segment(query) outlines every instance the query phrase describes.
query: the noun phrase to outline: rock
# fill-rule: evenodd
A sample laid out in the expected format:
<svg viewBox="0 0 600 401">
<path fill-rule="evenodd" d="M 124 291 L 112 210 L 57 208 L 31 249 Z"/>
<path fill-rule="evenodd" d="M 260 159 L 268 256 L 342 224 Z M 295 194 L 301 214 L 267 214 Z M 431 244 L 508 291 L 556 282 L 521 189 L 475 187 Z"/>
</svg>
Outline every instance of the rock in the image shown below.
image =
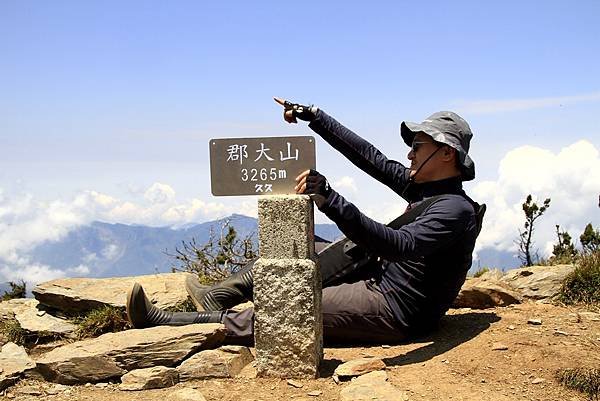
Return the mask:
<svg viewBox="0 0 600 401">
<path fill-rule="evenodd" d="M 28 386 L 24 386 L 17 389 L 16 392 L 17 394 L 24 395 L 39 396 L 43 395 L 43 393 L 39 387 L 30 385 Z"/>
<path fill-rule="evenodd" d="M 243 368 L 254 359 L 250 351 L 247 347 L 237 346 L 225 346 L 215 350 L 207 350 L 199 352 L 183 362 L 177 369 L 180 377 L 180 382 L 197 379 L 218 378 L 225 378 L 237 376 Z"/>
<path fill-rule="evenodd" d="M 363 375 L 370 372 L 386 369 L 385 363 L 381 359 L 377 358 L 360 358 L 358 359 L 352 360 L 345 363 L 341 364 L 335 369 L 334 374 L 340 378 L 346 378 Z"/>
<path fill-rule="evenodd" d="M 109 305 L 124 308 L 126 303 L 126 295 L 136 281 L 142 285 L 146 294 L 157 307 L 164 308 L 172 307 L 186 301 L 188 297 L 184 283 L 188 273 L 168 273 L 131 277 L 105 278 L 75 278 L 57 279 L 37 285 L 32 292 L 36 299 L 41 303 L 56 309 L 72 313 L 81 313 Z"/>
<path fill-rule="evenodd" d="M 108 333 L 96 338 L 81 341 L 65 345 L 43 355 L 37 361 L 37 369 L 47 380 L 64 384 L 70 384 L 102 381 L 124 375 L 127 371 L 156 366 L 172 366 L 177 364 L 187 356 L 201 349 L 212 348 L 221 344 L 225 336 L 225 327 L 220 324 L 195 324 L 182 326 L 161 326 L 145 329 L 129 330 L 117 333 Z"/>
<path fill-rule="evenodd" d="M 499 306 L 504 306 L 522 302 L 522 297 L 518 292 L 512 289 L 506 284 L 495 278 L 488 278 L 481 277 L 477 278 L 470 278 L 466 280 L 452 306 L 455 308 L 466 308 L 481 309 Z"/>
<path fill-rule="evenodd" d="M 303 386 L 303 384 L 297 381 L 290 379 L 288 381 L 287 379 L 287 384 L 293 387 L 298 388 L 302 388 Z"/>
<path fill-rule="evenodd" d="M 554 266 L 534 266 L 515 269 L 508 271 L 501 281 L 509 285 L 520 292 L 523 297 L 539 300 L 549 300 L 558 294 L 564 280 L 574 269 L 574 265 L 558 265 Z"/>
<path fill-rule="evenodd" d="M 531 381 L 531 384 L 539 384 L 545 382 L 546 380 L 542 378 L 536 378 Z"/>
<path fill-rule="evenodd" d="M 343 401 L 370 401 L 374 400 L 397 401 L 407 401 L 409 398 L 407 393 L 400 390 L 388 382 L 387 374 L 383 371 L 375 371 L 356 378 L 346 387 L 341 390 L 339 398 Z"/>
<path fill-rule="evenodd" d="M 505 345 L 501 343 L 494 343 L 492 346 L 492 350 L 502 351 L 504 350 L 508 350 L 508 346 Z"/>
<path fill-rule="evenodd" d="M 13 384 L 27 371 L 35 368 L 35 364 L 28 356 L 24 348 L 13 343 L 10 342 L 2 346 L 0 353 L 0 365 L 3 369 L 0 373 L 0 390 L 10 386 Z"/>
<path fill-rule="evenodd" d="M 59 384 L 56 384 L 50 387 L 45 390 L 48 395 L 54 395 L 59 394 L 65 392 L 68 388 L 67 386 Z"/>
<path fill-rule="evenodd" d="M 185 388 L 174 391 L 171 395 L 173 397 L 165 397 L 169 400 L 175 399 L 173 400 L 192 401 L 206 401 L 206 400 L 202 393 L 198 390 L 190 388 Z"/>
<path fill-rule="evenodd" d="M 4 318 L 9 318 L 14 317 L 26 334 L 42 337 L 57 335 L 62 336 L 68 336 L 75 332 L 76 326 L 62 319 L 52 316 L 40 308 L 44 307 L 35 299 L 23 299 L 13 299 L 8 301 L 0 302 L 0 315 Z"/>
<path fill-rule="evenodd" d="M 309 396 L 316 397 L 320 396 L 323 392 L 319 390 L 313 390 L 315 391 L 311 391 L 306 394 Z"/>
<path fill-rule="evenodd" d="M 532 318 L 527 321 L 528 324 L 533 325 L 540 325 L 542 324 L 542 320 L 537 318 Z"/>
<path fill-rule="evenodd" d="M 121 377 L 121 383 L 119 386 L 119 390 L 130 391 L 135 391 L 170 387 L 176 384 L 179 380 L 179 375 L 176 369 L 162 366 L 157 366 L 149 368 L 132 370 Z"/>
</svg>

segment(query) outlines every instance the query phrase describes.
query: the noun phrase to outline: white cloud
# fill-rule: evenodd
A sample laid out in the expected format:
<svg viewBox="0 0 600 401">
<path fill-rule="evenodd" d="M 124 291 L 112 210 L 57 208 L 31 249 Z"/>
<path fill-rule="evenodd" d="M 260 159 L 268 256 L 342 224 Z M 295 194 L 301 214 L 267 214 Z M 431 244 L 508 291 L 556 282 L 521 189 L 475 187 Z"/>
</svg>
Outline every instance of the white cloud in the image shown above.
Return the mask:
<svg viewBox="0 0 600 401">
<path fill-rule="evenodd" d="M 473 198 L 488 205 L 484 226 L 478 241 L 477 249 L 492 247 L 499 250 L 515 250 L 514 242 L 523 226 L 524 216 L 521 206 L 528 194 L 532 194 L 536 203 L 541 204 L 546 197 L 551 199 L 550 208 L 535 223 L 534 240 L 541 256 L 550 256 L 552 244 L 556 242 L 555 225 L 559 224 L 562 230 L 566 230 L 577 240 L 588 222 L 598 225 L 598 196 L 600 192 L 600 152 L 592 143 L 582 140 L 564 148 L 556 154 L 550 151 L 534 146 L 523 146 L 508 152 L 501 161 L 498 172 L 498 180 L 479 182 L 471 191 Z"/>
<path fill-rule="evenodd" d="M 257 217 L 256 199 L 227 204 L 213 201 L 208 202 L 200 199 L 178 200 L 172 187 L 163 183 L 155 183 L 131 200 L 123 200 L 92 190 L 82 192 L 69 199 L 60 199 L 48 202 L 35 199 L 31 194 L 8 194 L 0 188 L 0 282 L 10 280 L 24 279 L 33 283 L 74 274 L 83 275 L 89 267 L 82 265 L 61 271 L 45 265 L 30 263 L 29 253 L 34 247 L 46 241 L 57 241 L 64 237 L 71 230 L 96 220 L 126 224 L 169 225 L 174 226 L 221 218 L 236 212 Z M 120 251 L 118 245 L 112 244 L 102 251 L 102 257 L 109 259 L 116 257 Z M 83 262 L 89 263 L 100 255 L 88 254 Z"/>
<path fill-rule="evenodd" d="M 333 183 L 333 188 L 337 190 L 335 191 L 342 192 L 345 190 L 349 190 L 355 193 L 358 191 L 357 187 L 353 178 L 348 176 L 344 176 L 339 179 Z"/>
<path fill-rule="evenodd" d="M 586 94 L 555 97 L 529 98 L 497 100 L 499 99 L 477 100 L 460 100 L 455 102 L 453 108 L 462 113 L 481 114 L 495 113 L 528 110 L 561 106 L 569 104 L 600 101 L 600 91 Z"/>
<path fill-rule="evenodd" d="M 54 269 L 49 266 L 41 264 L 27 264 L 27 265 L 15 267 L 5 265 L 0 267 L 0 276 L 4 279 L 1 281 L 8 281 L 17 282 L 23 279 L 27 284 L 27 288 L 31 288 L 38 283 L 64 277 L 65 277 L 67 273 L 58 269 Z"/>
</svg>

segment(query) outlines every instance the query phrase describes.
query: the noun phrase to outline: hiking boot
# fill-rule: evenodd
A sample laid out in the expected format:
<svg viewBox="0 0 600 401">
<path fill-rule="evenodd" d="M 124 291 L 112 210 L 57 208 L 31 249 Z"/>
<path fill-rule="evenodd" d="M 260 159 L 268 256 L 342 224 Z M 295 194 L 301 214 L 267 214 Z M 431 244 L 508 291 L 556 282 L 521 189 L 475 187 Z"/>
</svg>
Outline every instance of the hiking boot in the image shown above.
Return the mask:
<svg viewBox="0 0 600 401">
<path fill-rule="evenodd" d="M 166 325 L 177 326 L 198 323 L 221 323 L 223 312 L 215 312 L 211 311 L 205 312 L 171 312 L 165 311 L 153 305 L 145 294 L 141 284 L 135 283 L 133 287 L 129 292 L 127 296 L 126 310 L 128 318 L 134 328 L 145 328 L 160 325 Z"/>
<path fill-rule="evenodd" d="M 253 261 L 223 281 L 212 286 L 206 286 L 199 283 L 197 277 L 189 275 L 185 282 L 186 289 L 193 302 L 199 310 L 206 311 L 224 311 L 244 302 L 253 300 L 253 280 L 252 271 Z"/>
</svg>

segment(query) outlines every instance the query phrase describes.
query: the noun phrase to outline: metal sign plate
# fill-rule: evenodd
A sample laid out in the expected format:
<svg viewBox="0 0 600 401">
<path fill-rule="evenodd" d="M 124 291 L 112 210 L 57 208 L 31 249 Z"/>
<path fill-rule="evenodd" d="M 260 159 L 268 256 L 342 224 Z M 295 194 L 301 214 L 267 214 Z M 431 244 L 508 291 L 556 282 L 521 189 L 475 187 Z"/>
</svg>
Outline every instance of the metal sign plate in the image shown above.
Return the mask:
<svg viewBox="0 0 600 401">
<path fill-rule="evenodd" d="M 255 195 L 294 194 L 295 178 L 302 172 L 308 169 L 315 169 L 316 162 L 315 151 L 315 139 L 311 136 L 289 137 L 241 138 L 211 139 L 209 143 L 210 153 L 211 179 L 211 191 L 214 196 Z"/>
</svg>

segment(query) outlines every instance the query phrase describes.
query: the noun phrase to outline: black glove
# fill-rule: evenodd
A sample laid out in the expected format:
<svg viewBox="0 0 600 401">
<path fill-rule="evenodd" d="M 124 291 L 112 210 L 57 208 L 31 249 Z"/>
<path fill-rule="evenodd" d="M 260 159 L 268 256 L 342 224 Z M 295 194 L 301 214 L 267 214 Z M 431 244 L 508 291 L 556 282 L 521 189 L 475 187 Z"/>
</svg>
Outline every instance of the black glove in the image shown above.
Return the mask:
<svg viewBox="0 0 600 401">
<path fill-rule="evenodd" d="M 304 193 L 310 195 L 311 199 L 316 203 L 319 208 L 323 205 L 331 193 L 332 190 L 327 180 L 323 175 L 316 171 L 311 169 L 309 174 L 306 178 L 306 188 Z"/>
<path fill-rule="evenodd" d="M 304 121 L 312 121 L 316 117 L 317 107 L 313 105 L 308 106 L 290 102 L 285 100 L 284 105 L 284 119 L 289 123 L 297 123 L 296 117 Z M 289 112 L 291 110 L 291 119 L 289 114 Z"/>
</svg>

